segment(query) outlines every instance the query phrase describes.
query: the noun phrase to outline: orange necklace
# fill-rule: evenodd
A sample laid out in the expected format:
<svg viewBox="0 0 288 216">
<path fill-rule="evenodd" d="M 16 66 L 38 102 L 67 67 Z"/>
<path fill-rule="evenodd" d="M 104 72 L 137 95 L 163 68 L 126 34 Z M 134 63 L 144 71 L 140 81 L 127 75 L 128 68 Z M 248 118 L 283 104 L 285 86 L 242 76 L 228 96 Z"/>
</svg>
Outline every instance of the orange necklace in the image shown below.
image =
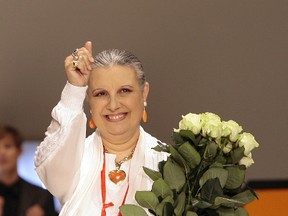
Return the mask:
<svg viewBox="0 0 288 216">
<path fill-rule="evenodd" d="M 110 202 L 106 204 L 106 179 L 105 175 L 106 165 L 106 160 L 105 153 L 104 151 L 103 163 L 103 167 L 101 173 L 101 189 L 102 201 L 103 205 L 102 207 L 101 216 L 106 216 L 106 208 L 114 206 L 115 205 L 111 202 Z M 121 206 L 125 204 L 126 199 L 129 187 L 129 183 L 125 193 Z M 122 216 L 122 215 L 119 211 L 118 216 Z M 123 171 L 125 174 L 124 180 L 127 174 Z M 121 165 L 124 161 L 120 164 L 121 167 Z M 133 151 L 132 154 L 133 156 Z"/>
</svg>

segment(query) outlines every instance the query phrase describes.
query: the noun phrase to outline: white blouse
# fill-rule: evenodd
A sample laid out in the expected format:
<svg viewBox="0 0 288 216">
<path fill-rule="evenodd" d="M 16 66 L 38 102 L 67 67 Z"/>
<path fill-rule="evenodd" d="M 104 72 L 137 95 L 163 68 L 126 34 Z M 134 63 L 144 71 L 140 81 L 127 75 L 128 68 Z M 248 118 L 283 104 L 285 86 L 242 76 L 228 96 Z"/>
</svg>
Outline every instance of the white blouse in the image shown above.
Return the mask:
<svg viewBox="0 0 288 216">
<path fill-rule="evenodd" d="M 45 134 L 45 138 L 38 147 L 35 156 L 35 164 L 37 173 L 44 184 L 51 193 L 58 198 L 63 207 L 61 208 L 60 216 L 90 216 L 101 215 L 102 206 L 101 185 L 101 171 L 103 167 L 103 147 L 101 138 L 98 129 L 86 139 L 86 116 L 83 110 L 83 103 L 85 98 L 87 87 L 77 87 L 67 83 L 62 93 L 60 102 L 55 106 L 52 112 L 52 121 Z M 106 209 L 107 215 L 117 215 L 119 211 L 119 207 L 122 203 L 126 190 L 129 184 L 129 188 L 125 203 L 133 204 L 137 204 L 134 196 L 136 191 L 147 190 L 151 190 L 153 181 L 144 173 L 143 166 L 147 167 L 154 170 L 158 170 L 158 163 L 168 157 L 167 153 L 161 152 L 157 152 L 150 148 L 157 146 L 157 139 L 148 134 L 140 126 L 140 135 L 132 159 L 123 163 L 120 167 L 127 173 L 128 177 L 121 183 L 116 185 L 108 179 L 108 172 L 115 169 L 115 155 L 106 153 L 106 203 L 113 202 L 114 206 Z"/>
</svg>

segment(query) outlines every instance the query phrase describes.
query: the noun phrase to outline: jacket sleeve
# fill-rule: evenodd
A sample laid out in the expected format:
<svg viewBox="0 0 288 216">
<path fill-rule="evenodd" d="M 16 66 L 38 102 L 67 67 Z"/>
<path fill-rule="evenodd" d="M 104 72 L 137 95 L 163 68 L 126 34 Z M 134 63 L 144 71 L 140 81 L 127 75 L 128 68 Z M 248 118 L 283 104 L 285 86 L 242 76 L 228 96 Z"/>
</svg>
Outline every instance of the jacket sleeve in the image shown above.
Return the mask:
<svg viewBox="0 0 288 216">
<path fill-rule="evenodd" d="M 86 134 L 86 117 L 83 110 L 83 103 L 85 98 L 87 87 L 77 87 L 67 83 L 62 92 L 60 102 L 56 105 L 52 111 L 52 121 L 45 134 L 45 139 L 41 142 L 36 151 L 34 161 L 37 173 L 43 183 L 50 192 L 59 199 L 62 205 L 70 198 L 79 180 L 80 168 Z"/>
</svg>

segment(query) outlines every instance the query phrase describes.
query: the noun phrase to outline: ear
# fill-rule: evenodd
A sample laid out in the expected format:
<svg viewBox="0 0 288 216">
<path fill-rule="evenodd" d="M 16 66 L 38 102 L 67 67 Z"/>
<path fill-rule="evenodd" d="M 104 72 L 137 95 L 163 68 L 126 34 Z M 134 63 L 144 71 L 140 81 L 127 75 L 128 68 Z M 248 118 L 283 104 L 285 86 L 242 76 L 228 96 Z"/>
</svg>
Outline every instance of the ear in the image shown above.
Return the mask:
<svg viewBox="0 0 288 216">
<path fill-rule="evenodd" d="M 143 90 L 143 100 L 146 101 L 148 97 L 149 91 L 149 83 L 147 82 L 145 82 Z"/>
</svg>

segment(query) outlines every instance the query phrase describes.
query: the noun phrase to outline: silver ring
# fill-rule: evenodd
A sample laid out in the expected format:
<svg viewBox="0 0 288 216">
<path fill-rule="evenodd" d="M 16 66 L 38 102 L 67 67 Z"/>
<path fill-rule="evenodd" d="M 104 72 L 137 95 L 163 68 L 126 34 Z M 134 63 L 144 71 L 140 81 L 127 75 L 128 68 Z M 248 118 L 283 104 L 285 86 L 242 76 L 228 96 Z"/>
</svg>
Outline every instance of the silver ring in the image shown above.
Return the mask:
<svg viewBox="0 0 288 216">
<path fill-rule="evenodd" d="M 75 49 L 72 53 L 73 60 L 76 61 L 79 59 L 79 53 L 78 55 L 79 49 L 77 49 L 79 48 Z"/>
<path fill-rule="evenodd" d="M 77 60 L 73 60 L 72 63 L 73 67 L 76 68 L 77 68 L 77 67 L 79 63 Z"/>
</svg>

